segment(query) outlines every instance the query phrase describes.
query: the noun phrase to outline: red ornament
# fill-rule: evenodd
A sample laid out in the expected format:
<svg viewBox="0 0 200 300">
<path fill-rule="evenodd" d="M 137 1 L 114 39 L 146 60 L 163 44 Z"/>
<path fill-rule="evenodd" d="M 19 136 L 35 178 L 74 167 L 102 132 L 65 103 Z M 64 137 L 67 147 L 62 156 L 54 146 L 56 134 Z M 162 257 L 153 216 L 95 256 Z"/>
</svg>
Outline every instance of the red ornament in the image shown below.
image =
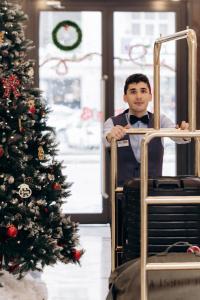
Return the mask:
<svg viewBox="0 0 200 300">
<path fill-rule="evenodd" d="M 63 247 L 64 249 L 65 244 L 58 241 L 57 245 L 60 247 Z"/>
<path fill-rule="evenodd" d="M 82 112 L 80 118 L 85 121 L 91 119 L 93 116 L 93 112 L 90 108 L 86 107 L 84 107 Z"/>
<path fill-rule="evenodd" d="M 11 273 L 18 269 L 19 268 L 19 264 L 18 264 L 14 262 L 9 262 L 8 271 Z"/>
<path fill-rule="evenodd" d="M 32 114 L 34 114 L 36 112 L 36 108 L 34 106 L 30 108 L 29 108 L 28 112 Z"/>
<path fill-rule="evenodd" d="M 83 250 L 81 250 L 73 249 L 72 252 L 73 259 L 76 261 L 79 261 L 83 253 Z"/>
<path fill-rule="evenodd" d="M 4 149 L 0 146 L 0 159 L 2 157 L 4 153 Z"/>
<path fill-rule="evenodd" d="M 58 183 L 53 183 L 52 185 L 52 189 L 57 191 L 60 190 L 61 190 L 61 185 Z"/>
<path fill-rule="evenodd" d="M 20 93 L 18 89 L 18 86 L 20 86 L 20 82 L 16 75 L 12 74 L 10 76 L 6 78 L 2 78 L 1 80 L 3 85 L 4 91 L 3 98 L 7 98 L 10 97 L 11 92 L 12 92 L 16 99 L 17 98 L 20 96 Z"/>
<path fill-rule="evenodd" d="M 45 213 L 48 213 L 48 208 L 44 208 Z"/>
<path fill-rule="evenodd" d="M 20 132 L 23 133 L 25 132 L 25 128 L 21 127 Z"/>
<path fill-rule="evenodd" d="M 7 231 L 7 236 L 15 238 L 16 237 L 18 233 L 18 229 L 13 225 L 9 225 L 11 226 L 8 226 Z"/>
</svg>

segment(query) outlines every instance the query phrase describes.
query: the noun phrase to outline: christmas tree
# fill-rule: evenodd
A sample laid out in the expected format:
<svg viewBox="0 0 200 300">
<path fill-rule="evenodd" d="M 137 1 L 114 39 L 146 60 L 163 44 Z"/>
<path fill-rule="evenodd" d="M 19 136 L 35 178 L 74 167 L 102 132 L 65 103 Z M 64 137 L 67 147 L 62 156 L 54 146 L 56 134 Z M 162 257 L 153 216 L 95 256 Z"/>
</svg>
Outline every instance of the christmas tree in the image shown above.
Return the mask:
<svg viewBox="0 0 200 300">
<path fill-rule="evenodd" d="M 1 0 L 0 5 L 0 268 L 22 277 L 30 270 L 40 270 L 46 265 L 50 265 L 60 261 L 65 263 L 78 262 L 83 251 L 77 249 L 78 241 L 78 226 L 62 213 L 61 207 L 65 198 L 69 196 L 70 185 L 62 173 L 62 164 L 55 159 L 57 151 L 53 129 L 47 125 L 47 116 L 49 111 L 39 89 L 33 87 L 33 70 L 34 62 L 26 57 L 27 51 L 32 49 L 32 42 L 25 38 L 23 24 L 27 17 L 18 5 Z"/>
</svg>

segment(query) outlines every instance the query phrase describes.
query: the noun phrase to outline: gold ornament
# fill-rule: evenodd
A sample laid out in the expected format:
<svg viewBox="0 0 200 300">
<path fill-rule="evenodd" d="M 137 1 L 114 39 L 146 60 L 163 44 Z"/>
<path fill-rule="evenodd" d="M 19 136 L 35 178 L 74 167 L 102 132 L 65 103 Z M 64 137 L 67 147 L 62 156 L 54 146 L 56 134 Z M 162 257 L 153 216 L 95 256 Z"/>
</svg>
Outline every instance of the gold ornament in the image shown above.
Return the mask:
<svg viewBox="0 0 200 300">
<path fill-rule="evenodd" d="M 4 32 L 0 32 L 0 44 L 3 44 L 4 42 Z"/>
<path fill-rule="evenodd" d="M 25 179 L 25 183 L 32 183 L 33 181 L 32 177 L 26 177 Z"/>
<path fill-rule="evenodd" d="M 35 107 L 35 103 L 34 99 L 30 99 L 32 98 L 28 99 L 28 102 L 27 103 L 29 108 L 31 108 Z"/>
<path fill-rule="evenodd" d="M 27 75 L 30 77 L 33 77 L 34 75 L 34 70 L 31 66 L 27 71 Z"/>
<path fill-rule="evenodd" d="M 54 181 L 55 177 L 54 174 L 48 173 L 48 178 L 50 181 Z"/>
<path fill-rule="evenodd" d="M 21 198 L 29 198 L 31 196 L 32 192 L 32 191 L 28 185 L 24 183 L 18 186 L 19 190 L 19 194 Z"/>
<path fill-rule="evenodd" d="M 38 156 L 39 160 L 44 160 L 44 151 L 42 146 L 39 146 L 38 149 Z"/>
</svg>

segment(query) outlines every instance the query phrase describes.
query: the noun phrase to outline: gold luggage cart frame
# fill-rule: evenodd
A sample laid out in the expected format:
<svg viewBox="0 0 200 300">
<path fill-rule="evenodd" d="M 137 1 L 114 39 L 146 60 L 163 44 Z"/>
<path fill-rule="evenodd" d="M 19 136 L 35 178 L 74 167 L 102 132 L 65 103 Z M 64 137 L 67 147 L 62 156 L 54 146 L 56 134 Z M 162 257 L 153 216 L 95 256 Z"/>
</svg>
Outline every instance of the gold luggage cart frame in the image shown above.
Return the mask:
<svg viewBox="0 0 200 300">
<path fill-rule="evenodd" d="M 141 300 L 148 300 L 147 272 L 151 270 L 177 270 L 200 269 L 200 263 L 195 262 L 173 263 L 147 263 L 148 228 L 148 205 L 155 204 L 170 204 L 185 203 L 200 204 L 200 196 L 160 196 L 148 197 L 148 145 L 151 140 L 156 137 L 180 137 L 195 138 L 195 175 L 200 176 L 200 130 L 196 130 L 196 81 L 197 43 L 195 30 L 187 29 L 176 33 L 175 34 L 157 39 L 154 44 L 154 128 L 142 129 L 128 129 L 126 134 L 144 134 L 141 146 L 141 184 L 140 188 L 141 194 L 141 275 Z M 188 110 L 189 130 L 182 132 L 176 129 L 160 129 L 160 52 L 162 43 L 174 40 L 184 39 L 185 37 L 187 40 L 189 52 L 188 59 Z M 111 190 L 112 212 L 111 239 L 111 266 L 113 271 L 115 269 L 116 259 L 116 252 L 118 251 L 118 247 L 116 244 L 116 216 L 115 199 L 116 192 L 122 192 L 124 188 L 117 186 L 117 149 L 116 140 L 112 138 L 111 145 Z"/>
</svg>

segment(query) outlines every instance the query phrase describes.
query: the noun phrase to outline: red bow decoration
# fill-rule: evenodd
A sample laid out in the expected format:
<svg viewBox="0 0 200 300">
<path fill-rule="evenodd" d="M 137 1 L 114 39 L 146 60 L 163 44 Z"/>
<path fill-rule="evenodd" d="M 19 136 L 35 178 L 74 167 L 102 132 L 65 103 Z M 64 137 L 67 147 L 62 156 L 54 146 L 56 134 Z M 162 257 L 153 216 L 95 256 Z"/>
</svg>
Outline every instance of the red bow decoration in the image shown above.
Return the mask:
<svg viewBox="0 0 200 300">
<path fill-rule="evenodd" d="M 88 108 L 89 107 L 84 107 L 81 115 L 80 118 L 85 121 L 91 119 L 93 117 L 93 113 L 92 109 Z"/>
<path fill-rule="evenodd" d="M 18 87 L 20 84 L 20 82 L 16 75 L 13 74 L 11 75 L 10 76 L 6 78 L 2 78 L 1 80 L 3 84 L 4 91 L 3 98 L 8 98 L 10 96 L 11 92 L 12 92 L 16 99 L 17 98 L 20 96 L 20 91 L 19 93 Z"/>
</svg>

